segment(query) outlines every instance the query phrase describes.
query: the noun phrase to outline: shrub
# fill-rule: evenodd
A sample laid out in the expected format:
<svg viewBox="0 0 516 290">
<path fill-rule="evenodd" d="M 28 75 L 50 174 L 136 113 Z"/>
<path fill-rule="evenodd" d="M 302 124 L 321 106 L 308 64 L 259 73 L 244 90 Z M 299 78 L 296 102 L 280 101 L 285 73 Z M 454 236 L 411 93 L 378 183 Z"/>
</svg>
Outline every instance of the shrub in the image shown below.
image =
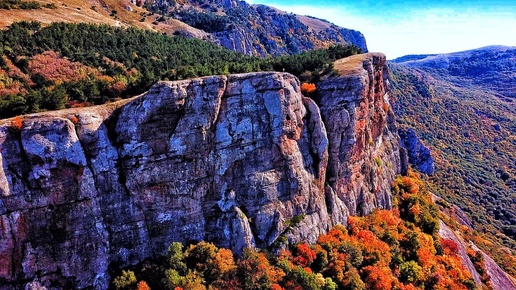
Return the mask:
<svg viewBox="0 0 516 290">
<path fill-rule="evenodd" d="M 11 128 L 15 131 L 20 131 L 23 125 L 23 119 L 19 116 L 15 116 L 11 121 Z"/>
<path fill-rule="evenodd" d="M 311 83 L 303 83 L 301 86 L 301 91 L 304 95 L 308 97 L 312 96 L 315 92 L 316 91 L 316 87 L 315 84 Z"/>
<path fill-rule="evenodd" d="M 136 277 L 133 271 L 128 270 L 128 271 L 123 270 L 121 275 L 115 278 L 113 282 L 114 285 L 116 289 L 130 289 L 131 287 L 136 285 L 137 281 Z"/>
<path fill-rule="evenodd" d="M 146 282 L 145 281 L 142 281 L 138 282 L 137 286 L 137 290 L 150 290 L 150 288 Z"/>
<path fill-rule="evenodd" d="M 402 263 L 399 267 L 400 277 L 400 281 L 407 283 L 413 283 L 419 281 L 423 278 L 423 271 L 422 267 L 418 265 L 415 261 L 410 261 Z"/>
</svg>

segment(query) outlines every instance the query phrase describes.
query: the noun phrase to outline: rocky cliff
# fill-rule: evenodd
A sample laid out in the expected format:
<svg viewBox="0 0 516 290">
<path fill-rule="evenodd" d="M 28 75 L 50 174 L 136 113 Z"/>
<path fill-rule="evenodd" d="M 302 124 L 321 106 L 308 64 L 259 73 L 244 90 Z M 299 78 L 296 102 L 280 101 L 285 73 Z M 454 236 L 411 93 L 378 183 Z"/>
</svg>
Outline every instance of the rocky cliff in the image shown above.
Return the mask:
<svg viewBox="0 0 516 290">
<path fill-rule="evenodd" d="M 304 240 L 313 243 L 317 236 L 336 224 L 345 223 L 349 214 L 365 214 L 376 208 L 391 208 L 390 183 L 400 169 L 399 140 L 388 100 L 388 83 L 384 56 L 380 54 L 363 54 L 340 60 L 335 65 L 337 74 L 325 77 L 318 85 L 318 95 L 312 99 L 301 96 L 299 81 L 290 74 L 272 72 L 208 77 L 174 82 L 160 82 L 144 94 L 124 103 L 32 115 L 5 121 L 0 125 L 0 287 L 8 289 L 30 283 L 61 288 L 106 288 L 109 280 L 108 268 L 126 266 L 165 252 L 170 242 L 208 240 L 239 252 L 246 247 L 268 247 L 281 235 L 286 235 L 290 242 Z M 291 231 L 285 231 L 289 220 L 304 215 L 300 224 Z"/>
<path fill-rule="evenodd" d="M 435 163 L 430 150 L 418 137 L 416 133 L 412 128 L 406 127 L 402 127 L 397 130 L 401 140 L 401 145 L 407 152 L 408 161 L 413 167 L 418 169 L 421 172 L 430 175 L 434 173 L 435 169 Z"/>
<path fill-rule="evenodd" d="M 358 31 L 340 27 L 327 21 L 311 17 L 297 15 L 283 11 L 264 5 L 251 5 L 243 1 L 223 0 L 186 0 L 182 1 L 160 0 L 146 1 L 145 6 L 150 10 L 179 20 L 201 31 L 208 33 L 212 41 L 228 49 L 245 54 L 265 56 L 270 55 L 274 56 L 298 53 L 302 51 L 325 48 L 331 45 L 342 44 L 354 44 L 364 52 L 368 52 L 365 37 Z M 184 29 L 178 28 L 175 33 L 190 36 L 195 36 L 190 29 Z"/>
</svg>

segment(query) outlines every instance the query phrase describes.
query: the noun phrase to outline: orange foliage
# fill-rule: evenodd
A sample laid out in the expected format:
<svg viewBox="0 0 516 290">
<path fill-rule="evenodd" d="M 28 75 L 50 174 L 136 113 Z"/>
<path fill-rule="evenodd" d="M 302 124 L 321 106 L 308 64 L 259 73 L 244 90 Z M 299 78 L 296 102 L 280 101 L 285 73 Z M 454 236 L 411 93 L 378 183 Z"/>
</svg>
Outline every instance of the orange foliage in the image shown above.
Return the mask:
<svg viewBox="0 0 516 290">
<path fill-rule="evenodd" d="M 396 279 L 392 275 L 390 269 L 385 266 L 376 267 L 378 266 L 368 266 L 364 267 L 362 271 L 366 277 L 364 281 L 368 286 L 368 289 L 377 290 L 387 290 L 391 289 Z"/>
<path fill-rule="evenodd" d="M 426 247 L 421 247 L 421 248 L 417 250 L 417 258 L 418 262 L 421 266 L 425 268 L 429 268 L 434 265 L 435 265 L 436 261 L 435 254 L 435 250 L 433 253 L 430 248 Z"/>
<path fill-rule="evenodd" d="M 140 281 L 137 285 L 137 290 L 150 290 L 150 288 L 146 282 L 144 281 Z"/>
<path fill-rule="evenodd" d="M 241 273 L 245 273 L 245 282 L 243 286 L 245 288 L 253 288 L 258 285 L 265 283 L 277 284 L 285 275 L 284 271 L 271 265 L 264 253 L 259 253 L 255 251 L 249 250 L 244 251 L 244 259 L 239 260 L 238 266 Z"/>
<path fill-rule="evenodd" d="M 209 289 L 300 289 L 318 289 L 323 286 L 333 289 L 397 289 L 405 290 L 423 289 L 467 289 L 475 286 L 471 275 L 464 267 L 458 253 L 458 245 L 452 240 L 443 239 L 439 241 L 445 254 L 437 254 L 435 235 L 426 233 L 416 222 L 404 219 L 400 215 L 401 211 L 375 210 L 366 217 L 348 217 L 348 229 L 341 225 L 337 225 L 326 234 L 319 236 L 317 243 L 313 247 L 301 242 L 290 250 L 283 250 L 278 256 L 272 257 L 264 253 L 249 249 L 244 251 L 243 257 L 236 263 L 230 250 L 219 249 L 212 244 L 201 242 L 196 246 L 192 246 L 185 252 L 186 264 L 192 264 L 186 275 L 181 278 L 183 288 L 190 289 L 194 286 L 205 287 Z M 428 193 L 416 175 L 411 174 L 405 178 L 399 177 L 393 186 L 393 191 L 408 197 L 400 203 L 406 203 L 403 211 L 409 211 L 414 215 L 429 215 L 433 209 L 425 202 L 431 202 L 428 198 Z M 410 199 L 416 202 L 406 202 Z M 470 252 L 470 256 L 477 255 Z"/>
<path fill-rule="evenodd" d="M 20 116 L 16 116 L 11 120 L 11 124 L 12 128 L 19 131 L 22 128 L 23 124 L 23 120 Z"/>
<path fill-rule="evenodd" d="M 70 116 L 70 121 L 75 125 L 77 125 L 79 122 L 79 120 L 77 116 L 72 116 L 71 118 Z"/>
<path fill-rule="evenodd" d="M 419 288 L 412 284 L 410 284 L 406 285 L 401 283 L 396 286 L 401 290 L 414 290 L 421 289 Z"/>
<path fill-rule="evenodd" d="M 336 245 L 340 243 L 347 235 L 347 230 L 342 226 L 338 225 L 330 230 L 327 234 L 319 236 L 317 243 L 322 245 L 326 244 L 331 245 Z M 348 222 L 349 224 L 349 219 Z"/>
<path fill-rule="evenodd" d="M 391 257 L 390 248 L 388 244 L 382 241 L 375 236 L 371 231 L 367 230 L 360 230 L 358 234 L 357 233 L 358 242 L 362 247 L 363 254 L 365 263 L 366 262 L 369 264 L 379 264 L 388 265 L 391 261 Z"/>
<path fill-rule="evenodd" d="M 403 176 L 402 179 L 402 184 L 406 189 L 406 191 L 412 194 L 417 194 L 419 191 L 419 186 L 415 181 L 414 183 L 414 179 L 408 176 Z"/>
<path fill-rule="evenodd" d="M 311 83 L 303 83 L 301 86 L 301 91 L 305 96 L 309 96 L 315 92 L 316 91 L 316 87 L 315 84 Z"/>
<path fill-rule="evenodd" d="M 80 102 L 76 100 L 72 100 L 68 102 L 67 102 L 66 106 L 70 108 L 77 108 L 93 106 L 94 105 L 90 102 Z"/>
<path fill-rule="evenodd" d="M 236 265 L 234 259 L 233 254 L 231 250 L 221 248 L 217 253 L 214 260 L 214 263 L 219 273 L 219 275 L 221 275 L 236 269 Z"/>
<path fill-rule="evenodd" d="M 384 102 L 383 104 L 383 108 L 386 113 L 388 112 L 390 107 L 389 107 L 388 103 Z"/>
</svg>

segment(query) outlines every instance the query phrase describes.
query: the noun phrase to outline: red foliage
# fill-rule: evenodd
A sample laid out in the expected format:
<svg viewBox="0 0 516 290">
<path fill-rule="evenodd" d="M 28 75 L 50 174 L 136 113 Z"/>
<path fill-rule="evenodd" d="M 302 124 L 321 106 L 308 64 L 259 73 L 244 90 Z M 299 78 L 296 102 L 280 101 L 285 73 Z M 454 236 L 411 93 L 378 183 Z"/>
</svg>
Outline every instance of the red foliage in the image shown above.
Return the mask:
<svg viewBox="0 0 516 290">
<path fill-rule="evenodd" d="M 304 244 L 299 244 L 297 247 L 297 251 L 293 261 L 296 265 L 298 265 L 302 267 L 309 267 L 313 262 L 316 258 L 316 254 L 315 250 L 311 249 L 308 245 Z"/>
<path fill-rule="evenodd" d="M 450 254 L 457 255 L 459 251 L 459 248 L 456 242 L 450 239 L 441 239 L 441 246 L 443 247 L 444 253 L 449 255 Z"/>
<path fill-rule="evenodd" d="M 57 84 L 64 82 L 81 80 L 82 79 L 86 79 L 90 76 L 100 76 L 100 74 L 97 70 L 87 66 L 79 62 L 72 62 L 67 59 L 62 57 L 57 53 L 53 51 L 46 51 L 41 54 L 36 55 L 31 58 L 28 65 L 29 70 L 32 75 L 38 74 L 42 75 L 46 79 L 54 82 Z"/>
</svg>

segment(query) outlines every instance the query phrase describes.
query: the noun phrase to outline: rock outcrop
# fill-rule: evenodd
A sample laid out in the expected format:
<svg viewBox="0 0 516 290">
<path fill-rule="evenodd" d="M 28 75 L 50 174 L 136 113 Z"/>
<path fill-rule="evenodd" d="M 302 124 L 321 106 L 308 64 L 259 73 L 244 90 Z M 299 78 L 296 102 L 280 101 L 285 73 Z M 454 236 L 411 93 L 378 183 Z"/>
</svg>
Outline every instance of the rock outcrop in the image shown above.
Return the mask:
<svg viewBox="0 0 516 290">
<path fill-rule="evenodd" d="M 446 239 L 449 239 L 455 242 L 458 247 L 458 255 L 461 257 L 462 263 L 467 270 L 471 273 L 474 280 L 477 285 L 482 285 L 481 276 L 477 271 L 473 263 L 467 253 L 467 248 L 471 248 L 474 252 L 480 252 L 483 256 L 486 273 L 489 278 L 491 288 L 499 290 L 515 290 L 516 288 L 510 277 L 491 257 L 481 250 L 471 241 L 466 242 L 462 239 L 461 235 L 456 233 L 442 221 L 440 221 L 439 237 Z"/>
<path fill-rule="evenodd" d="M 171 242 L 209 240 L 240 253 L 244 247 L 268 247 L 286 230 L 285 222 L 300 215 L 306 216 L 298 226 L 286 234 L 290 242 L 301 241 L 314 242 L 317 236 L 336 224 L 345 223 L 349 214 L 368 214 L 373 208 L 391 208 L 390 184 L 395 174 L 399 172 L 399 140 L 388 101 L 385 58 L 382 54 L 363 54 L 336 62 L 337 76 L 328 76 L 318 84 L 319 94 L 314 100 L 301 96 L 299 81 L 291 74 L 271 72 L 209 77 L 182 81 L 158 83 L 145 94 L 123 103 L 31 115 L 5 121 L 0 126 L 0 286 L 7 289 L 30 284 L 72 289 L 90 287 L 106 289 L 109 281 L 108 268 L 126 266 L 165 252 Z"/>
<path fill-rule="evenodd" d="M 334 64 L 339 76 L 327 77 L 317 84 L 319 95 L 318 101 L 323 119 L 327 127 L 329 144 L 329 161 L 325 189 L 334 221 L 339 224 L 344 220 L 346 215 L 368 214 L 373 208 L 391 208 L 390 186 L 395 174 L 400 172 L 399 140 L 393 112 L 389 108 L 387 70 L 385 63 L 385 56 L 381 54 L 368 54 L 370 57 L 364 59 L 363 55 L 358 55 L 339 60 Z"/>
<path fill-rule="evenodd" d="M 435 169 L 435 163 L 430 150 L 418 137 L 415 131 L 411 128 L 400 128 L 398 132 L 401 139 L 401 146 L 406 150 L 408 158 L 408 162 L 411 164 L 421 172 L 430 175 L 434 173 Z"/>
</svg>

